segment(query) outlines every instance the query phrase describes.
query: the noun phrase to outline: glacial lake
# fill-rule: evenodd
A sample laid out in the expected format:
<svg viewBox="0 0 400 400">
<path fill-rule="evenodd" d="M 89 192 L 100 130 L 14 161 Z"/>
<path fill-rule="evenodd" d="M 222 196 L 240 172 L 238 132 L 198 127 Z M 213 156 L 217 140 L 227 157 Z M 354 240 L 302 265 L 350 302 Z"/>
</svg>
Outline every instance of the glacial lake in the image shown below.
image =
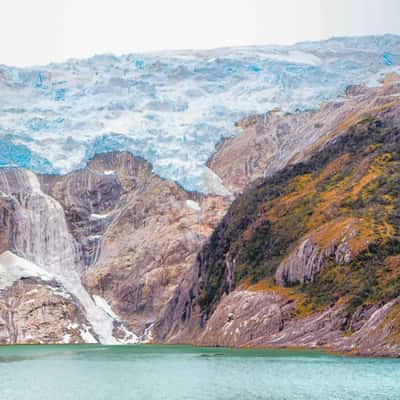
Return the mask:
<svg viewBox="0 0 400 400">
<path fill-rule="evenodd" d="M 322 354 L 317 352 L 294 350 L 238 350 L 218 348 L 195 348 L 186 346 L 133 345 L 128 346 L 73 345 L 37 346 L 0 346 L 0 400 L 7 400 L 198 400 L 340 400 L 400 400 L 400 359 L 391 359 L 354 358 Z"/>
</svg>

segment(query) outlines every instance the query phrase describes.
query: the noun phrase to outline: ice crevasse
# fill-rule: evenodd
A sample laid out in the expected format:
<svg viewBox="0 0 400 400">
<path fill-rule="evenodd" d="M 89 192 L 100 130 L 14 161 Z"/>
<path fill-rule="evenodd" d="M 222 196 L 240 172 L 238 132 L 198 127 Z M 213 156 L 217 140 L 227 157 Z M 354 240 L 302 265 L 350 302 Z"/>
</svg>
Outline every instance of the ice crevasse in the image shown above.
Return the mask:
<svg viewBox="0 0 400 400">
<path fill-rule="evenodd" d="M 288 112 L 318 107 L 321 101 L 334 99 L 342 94 L 347 85 L 358 83 L 374 84 L 386 73 L 399 70 L 400 54 L 400 37 L 392 35 L 351 38 L 334 38 L 326 41 L 301 43 L 291 46 L 255 46 L 196 51 L 174 51 L 144 54 L 131 54 L 120 56 L 106 55 L 31 68 L 0 67 L 0 166 L 19 166 L 43 173 L 65 173 L 83 166 L 85 162 L 95 154 L 112 150 L 127 150 L 152 162 L 157 174 L 180 182 L 187 189 L 203 191 L 211 190 L 204 185 L 204 166 L 219 140 L 235 133 L 234 122 L 249 114 L 265 112 L 277 107 Z"/>
</svg>

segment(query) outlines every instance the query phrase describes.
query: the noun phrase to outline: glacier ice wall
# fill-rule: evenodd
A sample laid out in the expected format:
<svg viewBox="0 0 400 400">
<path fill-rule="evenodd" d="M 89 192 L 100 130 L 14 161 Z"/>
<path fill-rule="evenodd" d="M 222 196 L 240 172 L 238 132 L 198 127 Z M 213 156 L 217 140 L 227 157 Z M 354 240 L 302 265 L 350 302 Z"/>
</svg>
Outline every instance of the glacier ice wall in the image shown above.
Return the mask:
<svg viewBox="0 0 400 400">
<path fill-rule="evenodd" d="M 96 153 L 112 150 L 127 150 L 152 162 L 158 175 L 176 180 L 188 189 L 203 190 L 202 177 L 204 164 L 221 138 L 235 133 L 234 123 L 243 116 L 267 111 L 276 107 L 289 111 L 317 107 L 321 101 L 333 99 L 340 95 L 348 84 L 364 82 L 373 84 L 385 73 L 399 69 L 400 57 L 400 36 L 385 35 L 376 37 L 334 38 L 327 41 L 302 43 L 292 46 L 264 46 L 229 48 L 204 51 L 179 51 L 148 54 L 133 54 L 121 56 L 104 55 L 40 67 L 22 68 L 0 66 L 0 166 L 21 166 L 42 173 L 64 173 L 80 167 Z"/>
</svg>

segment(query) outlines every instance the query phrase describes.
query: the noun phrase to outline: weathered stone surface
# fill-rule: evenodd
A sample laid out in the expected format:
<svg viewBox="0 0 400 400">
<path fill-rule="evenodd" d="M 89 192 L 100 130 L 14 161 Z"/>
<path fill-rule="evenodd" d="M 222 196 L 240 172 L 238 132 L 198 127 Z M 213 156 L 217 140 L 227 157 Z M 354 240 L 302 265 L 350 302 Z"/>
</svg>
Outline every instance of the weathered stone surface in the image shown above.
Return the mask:
<svg viewBox="0 0 400 400">
<path fill-rule="evenodd" d="M 325 258 L 331 256 L 330 252 L 321 251 L 319 247 L 313 243 L 311 238 L 307 237 L 301 243 L 279 266 L 276 272 L 275 277 L 276 282 L 280 285 L 284 285 L 287 283 L 294 283 L 298 282 L 303 283 L 312 281 L 314 277 L 325 265 Z"/>
<path fill-rule="evenodd" d="M 12 227 L 12 215 L 14 214 L 13 205 L 9 198 L 4 194 L 0 194 L 0 228 L 1 226 L 0 233 L 0 254 L 1 254 L 9 249 L 11 237 Z"/>
<path fill-rule="evenodd" d="M 101 239 L 98 261 L 86 272 L 85 282 L 90 291 L 105 298 L 123 321 L 132 331 L 136 332 L 145 340 L 155 340 L 158 334 L 154 328 L 165 313 L 167 304 L 173 297 L 176 289 L 186 272 L 192 265 L 197 251 L 219 221 L 228 204 L 223 198 L 216 196 L 205 196 L 187 192 L 175 183 L 164 180 L 153 174 L 150 167 L 140 169 L 141 177 L 137 172 L 129 173 L 124 168 L 121 180 L 126 179 L 124 185 L 127 189 L 112 213 L 109 223 Z M 120 169 L 114 168 L 118 177 Z"/>
<path fill-rule="evenodd" d="M 284 329 L 285 323 L 289 320 L 294 307 L 294 302 L 280 296 L 273 292 L 265 292 L 245 290 L 237 290 L 224 297 L 221 301 L 209 320 L 200 340 L 200 344 L 226 346 L 244 346 L 249 343 L 258 338 L 271 336 L 278 333 Z"/>
<path fill-rule="evenodd" d="M 289 283 L 301 283 L 312 282 L 316 274 L 322 270 L 325 266 L 328 258 L 333 257 L 338 264 L 350 262 L 361 251 L 365 249 L 369 243 L 366 239 L 363 244 L 359 244 L 356 250 L 352 245 L 352 241 L 359 233 L 359 220 L 352 218 L 345 218 L 338 221 L 332 221 L 324 225 L 316 231 L 304 237 L 299 241 L 299 245 L 281 262 L 275 274 L 275 280 L 277 284 L 282 285 Z M 321 239 L 321 236 L 326 236 Z"/>
<path fill-rule="evenodd" d="M 328 309 L 323 312 L 314 314 L 304 318 L 296 318 L 295 313 L 295 301 L 279 294 L 274 291 L 260 291 L 244 290 L 239 288 L 223 298 L 212 315 L 207 322 L 203 334 L 193 337 L 195 344 L 220 345 L 246 347 L 284 347 L 289 346 L 322 347 L 342 337 L 346 320 L 346 315 L 342 307 Z"/>
<path fill-rule="evenodd" d="M 40 182 L 35 174 L 30 171 L 12 168 L 0 169 L 0 189 L 3 198 L 1 214 L 7 228 L 1 241 L 4 252 L 0 256 L 0 282 L 2 287 L 6 288 L 16 280 L 35 277 L 47 280 L 53 280 L 75 298 L 74 302 L 79 302 L 89 323 L 84 340 L 96 343 L 97 339 L 87 332 L 91 327 L 96 333 L 96 337 L 103 343 L 117 343 L 112 334 L 114 327 L 114 316 L 109 315 L 108 311 L 97 305 L 82 284 L 80 275 L 84 269 L 79 248 L 68 227 L 63 208 L 57 200 L 42 191 Z M 24 320 L 23 313 L 17 317 Z M 51 313 L 47 318 L 52 319 Z"/>
<path fill-rule="evenodd" d="M 45 281 L 35 278 L 25 278 L 17 281 L 10 287 L 0 290 L 0 343 L 11 344 L 42 343 L 85 343 L 85 334 L 94 335 L 78 301 L 55 281 Z"/>
<path fill-rule="evenodd" d="M 267 347 L 276 348 L 291 347 L 322 348 L 330 351 L 345 352 L 360 355 L 399 357 L 400 353 L 400 344 L 394 335 L 400 332 L 399 320 L 390 315 L 396 312 L 399 303 L 398 299 L 384 305 L 370 305 L 368 309 L 354 314 L 350 327 L 351 331 L 347 329 L 347 314 L 345 307 L 338 305 L 302 318 L 295 316 L 295 302 L 273 291 L 257 291 L 237 289 L 222 299 L 203 329 L 198 329 L 195 334 L 185 336 L 187 342 L 199 345 L 245 347 Z M 169 341 L 176 342 L 176 336 Z"/>
<path fill-rule="evenodd" d="M 366 322 L 350 336 L 345 336 L 330 346 L 340 351 L 352 352 L 352 354 L 368 356 L 383 356 L 400 357 L 400 346 L 399 335 L 400 331 L 399 310 L 400 299 L 399 298 L 380 306 L 370 307 L 373 312 L 367 314 Z"/>
</svg>

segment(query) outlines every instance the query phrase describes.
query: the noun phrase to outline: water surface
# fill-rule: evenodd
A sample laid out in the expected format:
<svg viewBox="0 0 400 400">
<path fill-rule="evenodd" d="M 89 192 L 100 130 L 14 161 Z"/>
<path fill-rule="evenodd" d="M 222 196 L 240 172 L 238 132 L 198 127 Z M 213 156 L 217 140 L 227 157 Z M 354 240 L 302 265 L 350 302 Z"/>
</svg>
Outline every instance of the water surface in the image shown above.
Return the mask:
<svg viewBox="0 0 400 400">
<path fill-rule="evenodd" d="M 330 399 L 345 400 L 398 400 L 400 396 L 400 360 L 384 359 L 353 358 L 329 355 L 308 351 L 280 350 L 238 350 L 215 348 L 194 348 L 186 346 L 136 346 L 59 345 L 55 346 L 0 346 L 0 400 L 119 400 L 123 399 L 148 400 L 190 400 L 262 400 L 326 400 Z"/>
</svg>

